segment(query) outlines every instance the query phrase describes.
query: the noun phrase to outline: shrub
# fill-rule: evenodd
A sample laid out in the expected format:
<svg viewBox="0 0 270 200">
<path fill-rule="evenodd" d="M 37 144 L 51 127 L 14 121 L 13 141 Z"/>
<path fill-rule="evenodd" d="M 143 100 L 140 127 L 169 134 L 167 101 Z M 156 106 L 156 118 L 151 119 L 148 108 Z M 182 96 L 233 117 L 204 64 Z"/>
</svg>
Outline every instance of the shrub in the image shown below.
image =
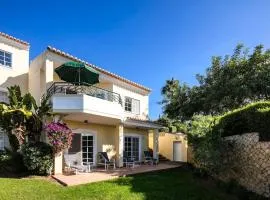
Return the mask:
<svg viewBox="0 0 270 200">
<path fill-rule="evenodd" d="M 193 150 L 193 164 L 197 167 L 207 171 L 211 174 L 215 174 L 220 172 L 223 168 L 222 159 L 222 155 L 226 149 L 227 146 L 220 136 L 220 135 L 212 132 L 212 128 L 215 123 L 215 118 L 211 116 L 195 115 L 190 122 L 188 129 L 188 141 Z"/>
<path fill-rule="evenodd" d="M 167 127 L 162 127 L 164 128 L 160 128 L 159 131 L 160 132 L 169 132 L 169 128 Z"/>
<path fill-rule="evenodd" d="M 177 131 L 177 130 L 176 126 L 170 126 L 169 128 L 169 132 L 172 133 L 176 133 Z"/>
<path fill-rule="evenodd" d="M 57 122 L 52 122 L 46 126 L 45 130 L 48 137 L 49 141 L 53 147 L 54 153 L 56 154 L 64 150 L 69 148 L 71 146 L 72 138 L 72 131 L 64 124 Z"/>
<path fill-rule="evenodd" d="M 0 172 L 4 174 L 7 173 L 23 173 L 27 171 L 26 167 L 24 165 L 22 155 L 18 152 L 14 152 L 7 150 L 0 152 Z"/>
<path fill-rule="evenodd" d="M 41 142 L 37 142 L 35 143 L 28 143 L 23 145 L 21 150 L 22 152 L 24 165 L 26 166 L 28 170 L 34 174 L 43 175 L 48 174 L 50 171 L 53 164 L 53 151 L 52 147 L 48 144 Z"/>
<path fill-rule="evenodd" d="M 218 122 L 213 128 L 213 132 L 221 134 L 223 137 L 252 132 L 259 132 L 261 141 L 270 141 L 270 131 L 269 127 L 270 121 L 270 104 L 269 100 L 264 102 L 260 102 L 252 103 L 241 108 L 234 110 L 223 115 L 218 118 Z"/>
<path fill-rule="evenodd" d="M 178 132 L 185 133 L 185 135 L 188 131 L 187 130 L 187 123 L 184 123 L 177 121 L 172 124 L 176 127 L 177 131 Z"/>
</svg>

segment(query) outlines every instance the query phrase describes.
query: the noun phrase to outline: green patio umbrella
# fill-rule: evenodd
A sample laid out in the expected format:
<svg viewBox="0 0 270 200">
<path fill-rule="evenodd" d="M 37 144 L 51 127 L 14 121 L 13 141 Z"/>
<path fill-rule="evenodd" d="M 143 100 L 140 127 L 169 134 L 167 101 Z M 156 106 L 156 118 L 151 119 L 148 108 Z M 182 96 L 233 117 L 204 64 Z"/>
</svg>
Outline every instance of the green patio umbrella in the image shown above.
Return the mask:
<svg viewBox="0 0 270 200">
<path fill-rule="evenodd" d="M 76 84 L 77 85 L 86 85 L 99 83 L 99 73 L 95 70 L 89 66 L 83 63 L 77 62 L 67 62 L 56 68 L 55 71 L 61 79 L 67 82 Z"/>
</svg>

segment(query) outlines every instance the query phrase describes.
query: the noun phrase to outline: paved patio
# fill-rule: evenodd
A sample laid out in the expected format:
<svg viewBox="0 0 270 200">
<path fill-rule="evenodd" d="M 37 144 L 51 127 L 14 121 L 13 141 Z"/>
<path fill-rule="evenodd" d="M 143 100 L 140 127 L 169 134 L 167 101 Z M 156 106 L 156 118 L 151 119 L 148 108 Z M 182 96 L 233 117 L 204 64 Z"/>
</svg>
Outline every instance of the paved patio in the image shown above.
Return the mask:
<svg viewBox="0 0 270 200">
<path fill-rule="evenodd" d="M 121 177 L 126 176 L 154 171 L 163 170 L 180 167 L 182 163 L 169 162 L 165 162 L 167 163 L 161 163 L 156 166 L 146 165 L 135 166 L 134 168 L 118 168 L 114 170 L 110 168 L 107 172 L 102 168 L 98 168 L 93 170 L 93 172 L 87 173 L 81 173 L 77 175 L 53 175 L 52 177 L 56 180 L 62 184 L 66 186 L 72 186 L 82 184 L 97 182 L 109 180 Z"/>
</svg>

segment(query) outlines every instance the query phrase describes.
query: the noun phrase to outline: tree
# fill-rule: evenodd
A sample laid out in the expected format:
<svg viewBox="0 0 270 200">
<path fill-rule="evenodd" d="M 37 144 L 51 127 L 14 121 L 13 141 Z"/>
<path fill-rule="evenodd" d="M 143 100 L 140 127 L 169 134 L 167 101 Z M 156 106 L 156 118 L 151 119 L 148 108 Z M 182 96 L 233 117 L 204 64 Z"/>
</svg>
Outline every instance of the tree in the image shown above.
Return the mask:
<svg viewBox="0 0 270 200">
<path fill-rule="evenodd" d="M 180 120 L 183 120 L 187 118 L 192 109 L 189 105 L 190 103 L 190 97 L 192 92 L 193 92 L 191 88 L 188 85 L 184 84 L 180 84 L 179 80 L 174 80 L 173 77 L 171 80 L 167 80 L 165 85 L 162 89 L 161 91 L 163 98 L 164 99 L 160 102 L 163 106 L 164 113 L 166 113 L 167 114 L 169 118 Z"/>
<path fill-rule="evenodd" d="M 11 147 L 13 151 L 17 151 L 20 147 L 25 141 L 27 135 L 29 139 L 34 141 L 39 140 L 39 136 L 42 130 L 43 123 L 44 117 L 50 115 L 50 111 L 51 107 L 48 101 L 48 97 L 44 98 L 43 99 L 40 106 L 37 106 L 36 102 L 30 93 L 26 93 L 26 94 L 22 96 L 21 91 L 19 86 L 15 85 L 8 88 L 8 94 L 9 103 L 0 103 L 0 127 L 5 131 L 8 136 Z"/>
<path fill-rule="evenodd" d="M 249 54 L 249 52 L 243 45 L 238 44 L 231 56 L 227 55 L 224 58 L 216 56 L 212 58 L 211 66 L 206 71 L 205 75 L 197 74 L 196 78 L 199 84 L 196 86 L 190 87 L 186 84 L 182 84 L 177 80 L 174 79 L 167 81 L 161 92 L 163 98 L 162 102 L 164 114 L 167 114 L 169 118 L 183 120 L 190 119 L 195 114 L 209 114 L 214 115 L 219 114 L 257 100 L 266 99 L 270 99 L 270 50 L 264 51 L 263 46 L 261 45 L 256 46 L 252 53 Z"/>
</svg>

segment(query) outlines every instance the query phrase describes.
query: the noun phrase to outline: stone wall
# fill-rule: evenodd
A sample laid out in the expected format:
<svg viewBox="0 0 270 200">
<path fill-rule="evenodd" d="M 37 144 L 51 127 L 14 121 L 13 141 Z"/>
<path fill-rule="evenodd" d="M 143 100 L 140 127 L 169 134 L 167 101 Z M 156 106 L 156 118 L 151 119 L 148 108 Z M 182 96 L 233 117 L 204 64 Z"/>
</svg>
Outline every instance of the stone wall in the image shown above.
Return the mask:
<svg viewBox="0 0 270 200">
<path fill-rule="evenodd" d="M 259 142 L 259 133 L 249 133 L 241 135 L 237 135 L 226 137 L 226 141 L 227 141 L 231 144 L 226 155 L 224 155 L 224 163 L 229 167 L 223 172 L 219 176 L 219 178 L 225 181 L 228 181 L 232 179 L 236 180 L 239 184 L 243 186 L 247 189 L 254 192 L 267 197 L 270 197 L 270 142 Z"/>
</svg>

